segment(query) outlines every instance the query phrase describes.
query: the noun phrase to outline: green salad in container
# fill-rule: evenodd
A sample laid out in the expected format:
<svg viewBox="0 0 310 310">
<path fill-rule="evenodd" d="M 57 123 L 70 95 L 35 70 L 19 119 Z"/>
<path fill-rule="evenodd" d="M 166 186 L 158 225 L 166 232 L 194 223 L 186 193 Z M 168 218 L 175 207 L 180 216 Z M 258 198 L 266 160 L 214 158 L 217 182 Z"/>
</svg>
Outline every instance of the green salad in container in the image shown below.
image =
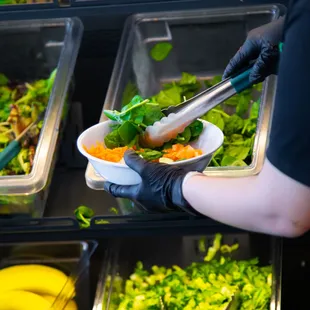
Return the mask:
<svg viewBox="0 0 310 310">
<path fill-rule="evenodd" d="M 103 310 L 109 305 L 108 309 L 121 310 L 225 310 L 234 296 L 238 295 L 239 302 L 238 310 L 269 310 L 272 291 L 272 266 L 259 266 L 259 259 L 255 258 L 247 260 L 236 260 L 231 257 L 231 253 L 238 250 L 239 244 L 227 245 L 221 245 L 222 234 L 216 234 L 213 244 L 206 252 L 204 240 L 199 244 L 199 250 L 206 253 L 202 262 L 195 262 L 184 268 L 175 265 L 168 268 L 154 265 L 150 270 L 145 269 L 142 262 L 138 262 L 134 271 L 127 280 L 118 275 L 112 278 L 108 275 L 107 282 L 107 291 L 111 290 L 111 295 L 103 301 Z"/>
</svg>

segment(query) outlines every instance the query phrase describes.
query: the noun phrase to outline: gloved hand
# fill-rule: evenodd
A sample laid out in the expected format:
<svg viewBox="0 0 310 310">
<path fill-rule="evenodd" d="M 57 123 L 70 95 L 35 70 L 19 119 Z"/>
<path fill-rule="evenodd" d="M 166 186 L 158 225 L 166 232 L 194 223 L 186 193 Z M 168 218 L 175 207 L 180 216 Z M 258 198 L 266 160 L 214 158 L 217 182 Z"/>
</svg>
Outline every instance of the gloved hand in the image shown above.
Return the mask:
<svg viewBox="0 0 310 310">
<path fill-rule="evenodd" d="M 251 61 L 256 60 L 250 76 L 250 81 L 254 84 L 261 82 L 267 77 L 272 74 L 277 74 L 280 51 L 278 46 L 281 41 L 284 25 L 284 17 L 282 17 L 277 20 L 257 28 L 250 31 L 244 44 L 230 61 L 225 70 L 223 75 L 223 79 L 227 78 L 239 72 L 247 67 Z"/>
<path fill-rule="evenodd" d="M 191 214 L 199 214 L 193 209 L 192 209 L 183 196 L 182 189 L 183 181 L 188 172 L 179 167 L 165 164 L 148 162 L 143 159 L 133 151 L 126 151 L 124 158 L 126 164 L 140 175 L 142 179 L 141 183 L 137 185 L 124 186 L 115 184 L 108 182 L 104 182 L 104 189 L 115 197 L 128 198 L 141 204 L 148 210 L 154 212 L 164 212 L 176 210 L 182 210 Z"/>
</svg>

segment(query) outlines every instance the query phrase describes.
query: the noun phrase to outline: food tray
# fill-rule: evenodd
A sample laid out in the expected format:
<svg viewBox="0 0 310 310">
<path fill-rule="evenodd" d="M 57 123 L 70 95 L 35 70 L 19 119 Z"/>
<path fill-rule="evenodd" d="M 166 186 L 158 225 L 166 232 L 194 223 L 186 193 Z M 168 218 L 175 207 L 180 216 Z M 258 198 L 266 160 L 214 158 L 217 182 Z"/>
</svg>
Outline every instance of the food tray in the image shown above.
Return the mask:
<svg viewBox="0 0 310 310">
<path fill-rule="evenodd" d="M 65 19 L 55 19 L 24 21 L 8 21 L 0 23 L 0 54 L 5 55 L 0 62 L 0 71 L 12 79 L 26 82 L 49 77 L 52 71 L 57 68 L 57 72 L 49 100 L 35 156 L 33 167 L 30 174 L 18 176 L 0 176 L 0 214 L 24 214 L 39 217 L 43 214 L 49 186 L 57 153 L 57 149 L 59 144 L 60 132 L 63 127 L 69 102 L 69 87 L 75 65 L 83 30 L 83 26 L 80 20 L 76 18 L 67 18 Z"/>
<path fill-rule="evenodd" d="M 140 79 L 140 93 L 143 97 L 142 92 L 148 93 L 155 88 L 157 92 L 164 83 L 180 80 L 182 71 L 196 75 L 199 81 L 205 81 L 217 75 L 221 75 L 230 59 L 235 53 L 244 41 L 249 30 L 278 18 L 283 12 L 283 7 L 275 5 L 258 6 L 220 9 L 209 9 L 193 11 L 167 12 L 139 14 L 133 16 L 128 19 L 124 29 L 122 38 L 103 109 L 120 109 L 125 98 L 133 97 L 137 92 L 137 80 Z M 205 173 L 211 176 L 223 176 L 232 177 L 247 176 L 256 174 L 261 170 L 264 160 L 276 83 L 275 77 L 270 77 L 264 85 L 261 99 L 260 112 L 254 147 L 252 164 L 245 167 L 212 167 L 206 168 Z M 173 45 L 173 49 L 167 58 L 160 62 L 154 61 L 150 56 L 149 51 L 155 43 L 168 41 Z M 86 173 L 86 181 L 89 187 L 95 189 L 102 189 L 102 179 L 89 164 Z M 102 113 L 100 120 L 105 122 L 106 118 Z"/>
<path fill-rule="evenodd" d="M 127 279 L 133 272 L 137 261 L 142 261 L 145 268 L 148 269 L 153 265 L 169 267 L 176 264 L 182 268 L 187 266 L 194 262 L 201 262 L 204 256 L 199 251 L 199 241 L 202 236 L 165 236 L 167 237 L 129 238 L 119 240 L 110 247 L 110 253 L 107 260 L 103 262 L 102 270 L 97 287 L 93 310 L 105 310 L 112 309 L 110 306 L 110 300 L 113 293 L 113 281 L 117 275 L 121 276 L 123 279 Z M 270 310 L 281 310 L 281 304 L 282 242 L 280 239 L 262 235 L 243 233 L 233 234 L 223 234 L 223 244 L 230 244 L 239 243 L 239 248 L 235 253 L 231 254 L 233 259 L 240 260 L 258 257 L 262 266 L 272 264 L 273 268 L 272 291 L 272 295 L 270 305 Z M 207 247 L 212 245 L 214 235 L 205 235 Z M 112 278 L 109 286 L 106 281 L 108 276 Z"/>
<path fill-rule="evenodd" d="M 75 300 L 79 310 L 87 310 L 91 308 L 92 303 L 90 299 L 89 282 L 89 274 L 90 258 L 94 252 L 97 246 L 97 243 L 93 241 L 86 242 L 80 241 L 71 241 L 67 242 L 46 242 L 42 243 L 38 242 L 24 243 L 0 244 L 0 269 L 10 266 L 29 264 L 35 264 L 46 265 L 60 270 L 73 279 L 76 290 L 76 295 Z M 63 310 L 63 303 L 66 303 L 66 300 L 61 300 L 58 296 L 54 303 L 54 304 L 60 306 L 56 309 Z M 68 296 L 69 299 L 74 296 Z M 66 290 L 65 285 L 63 289 Z"/>
</svg>

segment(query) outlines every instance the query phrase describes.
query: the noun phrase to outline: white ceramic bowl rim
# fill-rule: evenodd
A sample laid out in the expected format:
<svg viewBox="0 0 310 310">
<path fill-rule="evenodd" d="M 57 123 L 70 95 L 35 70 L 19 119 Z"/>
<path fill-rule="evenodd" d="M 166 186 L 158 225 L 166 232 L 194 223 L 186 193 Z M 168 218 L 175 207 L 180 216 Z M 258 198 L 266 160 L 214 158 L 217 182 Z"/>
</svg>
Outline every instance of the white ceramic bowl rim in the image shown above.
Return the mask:
<svg viewBox="0 0 310 310">
<path fill-rule="evenodd" d="M 86 134 L 91 130 L 92 130 L 96 127 L 100 127 L 100 125 L 104 122 L 100 122 L 84 131 L 79 137 L 77 141 L 78 148 L 81 153 L 86 157 L 99 163 L 104 163 L 117 167 L 128 167 L 128 165 L 120 163 L 117 163 L 109 161 L 104 160 L 93 156 L 86 151 L 81 143 L 81 141 Z M 177 165 L 181 162 L 185 164 L 185 163 L 189 163 L 192 161 L 196 160 L 201 157 L 206 155 L 207 154 L 203 154 L 192 158 L 180 161 L 172 162 L 174 163 L 169 163 L 169 165 Z M 214 148 L 214 150 L 210 150 L 209 154 L 211 154 L 215 152 L 222 145 L 224 138 L 224 136 L 221 130 L 219 128 L 219 132 L 221 133 L 221 144 L 219 144 L 219 146 Z M 201 119 L 198 119 L 201 121 L 206 124 L 214 126 L 216 125 Z"/>
</svg>

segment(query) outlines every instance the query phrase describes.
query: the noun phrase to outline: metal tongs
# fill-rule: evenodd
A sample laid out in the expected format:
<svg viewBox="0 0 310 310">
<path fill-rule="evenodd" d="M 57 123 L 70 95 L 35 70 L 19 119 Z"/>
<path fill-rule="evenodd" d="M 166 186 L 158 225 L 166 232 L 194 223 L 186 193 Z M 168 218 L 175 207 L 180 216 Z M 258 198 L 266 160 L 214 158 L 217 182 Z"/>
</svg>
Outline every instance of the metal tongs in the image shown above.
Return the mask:
<svg viewBox="0 0 310 310">
<path fill-rule="evenodd" d="M 143 145 L 151 147 L 158 147 L 175 138 L 178 134 L 183 132 L 188 125 L 198 118 L 202 116 L 215 107 L 234 95 L 252 86 L 249 80 L 250 73 L 252 69 L 252 65 L 249 69 L 233 77 L 226 79 L 212 87 L 202 92 L 190 99 L 176 106 L 172 106 L 161 111 L 167 116 L 161 119 L 161 120 L 146 128 L 143 138 Z"/>
</svg>

